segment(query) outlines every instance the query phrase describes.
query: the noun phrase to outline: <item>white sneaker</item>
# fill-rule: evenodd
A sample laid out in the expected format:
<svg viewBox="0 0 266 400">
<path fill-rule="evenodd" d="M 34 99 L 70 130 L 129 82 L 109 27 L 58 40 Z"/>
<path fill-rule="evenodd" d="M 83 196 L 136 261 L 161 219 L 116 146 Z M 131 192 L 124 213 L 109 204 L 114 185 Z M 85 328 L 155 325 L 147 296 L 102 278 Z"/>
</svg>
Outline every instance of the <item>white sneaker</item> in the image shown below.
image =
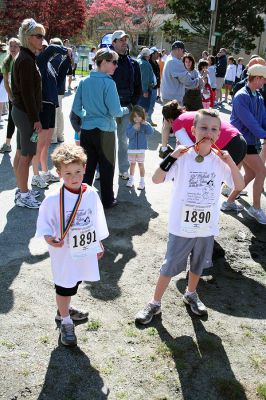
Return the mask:
<svg viewBox="0 0 266 400">
<path fill-rule="evenodd" d="M 134 180 L 131 178 L 129 178 L 127 182 L 126 186 L 132 188 L 134 185 Z"/>
<path fill-rule="evenodd" d="M 251 216 L 256 219 L 258 223 L 262 224 L 266 224 L 266 215 L 264 211 L 260 208 L 258 209 L 253 207 L 249 207 L 251 208 L 247 209 L 247 213 Z"/>
<path fill-rule="evenodd" d="M 40 191 L 34 190 L 29 190 L 29 192 L 35 199 L 40 196 Z M 20 189 L 17 188 L 15 194 L 15 203 L 16 201 L 21 194 Z"/>
<path fill-rule="evenodd" d="M 128 180 L 129 178 L 129 174 L 127 171 L 123 173 L 119 173 L 119 177 L 120 177 L 125 180 Z"/>
<path fill-rule="evenodd" d="M 224 184 L 222 188 L 222 192 L 221 190 L 222 195 L 225 195 L 223 196 L 228 197 L 232 191 L 232 188 L 231 188 L 225 184 Z"/>
<path fill-rule="evenodd" d="M 31 186 L 32 184 L 32 186 L 36 186 L 42 189 L 47 188 L 48 186 L 48 182 L 47 184 L 45 180 L 44 180 L 42 176 L 38 175 L 34 175 L 32 178 Z"/>
<path fill-rule="evenodd" d="M 234 202 L 232 202 L 224 201 L 221 206 L 221 210 L 224 211 L 234 211 L 239 212 L 243 211 L 244 207 L 244 206 L 238 203 Z"/>
<path fill-rule="evenodd" d="M 138 187 L 137 188 L 138 190 L 142 190 L 145 189 L 145 183 L 141 181 L 140 180 Z"/>
<path fill-rule="evenodd" d="M 21 195 L 17 198 L 16 203 L 16 205 L 20 207 L 24 207 L 28 208 L 35 209 L 39 208 L 41 203 L 34 198 L 36 197 L 34 197 L 28 192 L 27 196 L 23 198 Z"/>
<path fill-rule="evenodd" d="M 48 172 L 43 172 L 42 175 L 43 180 L 47 183 L 51 182 L 51 183 L 55 182 L 59 182 L 60 180 L 59 176 L 54 175 L 50 172 L 52 171 L 46 171 Z"/>
</svg>

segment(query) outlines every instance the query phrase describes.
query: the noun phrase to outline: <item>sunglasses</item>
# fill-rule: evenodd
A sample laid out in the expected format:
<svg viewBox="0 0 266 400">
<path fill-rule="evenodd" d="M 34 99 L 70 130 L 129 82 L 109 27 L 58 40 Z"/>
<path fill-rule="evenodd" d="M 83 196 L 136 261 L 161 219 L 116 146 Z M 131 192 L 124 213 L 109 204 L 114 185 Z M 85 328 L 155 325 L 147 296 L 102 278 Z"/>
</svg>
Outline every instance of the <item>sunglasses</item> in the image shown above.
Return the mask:
<svg viewBox="0 0 266 400">
<path fill-rule="evenodd" d="M 108 62 L 113 63 L 113 65 L 118 65 L 118 60 L 105 60 Z"/>
<path fill-rule="evenodd" d="M 44 37 L 44 35 L 40 34 L 33 34 L 29 36 L 34 36 L 39 39 L 43 39 Z"/>
</svg>

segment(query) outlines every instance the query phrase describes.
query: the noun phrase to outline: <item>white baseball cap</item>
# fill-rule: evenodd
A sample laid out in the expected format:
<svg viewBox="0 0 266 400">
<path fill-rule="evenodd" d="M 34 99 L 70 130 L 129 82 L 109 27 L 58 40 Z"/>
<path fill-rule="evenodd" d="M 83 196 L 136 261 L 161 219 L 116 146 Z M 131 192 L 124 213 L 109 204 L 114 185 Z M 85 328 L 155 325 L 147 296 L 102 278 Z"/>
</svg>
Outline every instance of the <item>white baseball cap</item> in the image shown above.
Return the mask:
<svg viewBox="0 0 266 400">
<path fill-rule="evenodd" d="M 247 72 L 249 76 L 257 76 L 262 77 L 266 79 L 266 67 L 265 65 L 255 64 L 248 68 L 248 72 Z"/>
<path fill-rule="evenodd" d="M 111 38 L 112 42 L 117 39 L 120 39 L 126 36 L 127 37 L 129 36 L 122 30 L 118 30 L 114 32 L 113 33 Z"/>
</svg>

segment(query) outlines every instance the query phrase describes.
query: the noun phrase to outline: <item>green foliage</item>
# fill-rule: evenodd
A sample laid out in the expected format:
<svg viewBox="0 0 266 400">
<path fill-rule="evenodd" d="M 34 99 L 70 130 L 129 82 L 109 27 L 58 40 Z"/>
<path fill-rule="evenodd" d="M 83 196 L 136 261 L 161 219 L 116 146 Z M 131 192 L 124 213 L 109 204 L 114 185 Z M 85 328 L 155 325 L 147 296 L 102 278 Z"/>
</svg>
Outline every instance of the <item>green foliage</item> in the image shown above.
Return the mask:
<svg viewBox="0 0 266 400">
<path fill-rule="evenodd" d="M 261 383 L 257 385 L 257 392 L 258 396 L 262 399 L 266 399 L 266 383 Z"/>
<path fill-rule="evenodd" d="M 257 0 L 252 3 L 246 0 L 240 0 L 236 1 L 228 0 L 218 1 L 218 10 L 215 31 L 219 32 L 223 35 L 217 38 L 216 43 L 216 49 L 223 47 L 236 52 L 242 47 L 248 52 L 255 48 L 253 41 L 257 37 L 264 31 L 264 21 L 260 14 L 266 13 L 266 5 L 265 0 Z M 181 19 L 187 22 L 196 33 L 198 35 L 208 38 L 209 34 L 211 13 L 210 10 L 210 1 L 202 0 L 197 0 L 188 3 L 181 0 L 168 0 L 168 5 L 173 12 L 176 13 L 177 20 Z M 175 20 L 167 24 L 168 32 L 172 23 L 173 28 L 172 32 L 174 32 Z M 174 37 L 177 38 L 177 32 Z"/>
</svg>

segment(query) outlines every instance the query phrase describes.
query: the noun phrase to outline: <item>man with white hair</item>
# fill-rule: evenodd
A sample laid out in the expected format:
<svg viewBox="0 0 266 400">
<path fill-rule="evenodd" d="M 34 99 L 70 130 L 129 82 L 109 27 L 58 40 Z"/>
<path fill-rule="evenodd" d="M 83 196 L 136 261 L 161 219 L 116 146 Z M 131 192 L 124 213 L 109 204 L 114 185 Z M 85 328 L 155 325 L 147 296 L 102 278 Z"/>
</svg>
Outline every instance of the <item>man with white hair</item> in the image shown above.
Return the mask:
<svg viewBox="0 0 266 400">
<path fill-rule="evenodd" d="M 118 30 L 113 33 L 112 38 L 112 49 L 118 53 L 119 57 L 118 62 L 118 66 L 113 76 L 113 78 L 116 83 L 121 106 L 131 109 L 132 105 L 136 105 L 141 94 L 141 81 L 139 64 L 128 55 L 128 35 L 122 30 Z M 128 169 L 129 167 L 127 151 L 127 142 L 126 131 L 129 121 L 129 114 L 117 119 L 118 154 L 119 176 L 123 179 L 129 179 Z"/>
</svg>

